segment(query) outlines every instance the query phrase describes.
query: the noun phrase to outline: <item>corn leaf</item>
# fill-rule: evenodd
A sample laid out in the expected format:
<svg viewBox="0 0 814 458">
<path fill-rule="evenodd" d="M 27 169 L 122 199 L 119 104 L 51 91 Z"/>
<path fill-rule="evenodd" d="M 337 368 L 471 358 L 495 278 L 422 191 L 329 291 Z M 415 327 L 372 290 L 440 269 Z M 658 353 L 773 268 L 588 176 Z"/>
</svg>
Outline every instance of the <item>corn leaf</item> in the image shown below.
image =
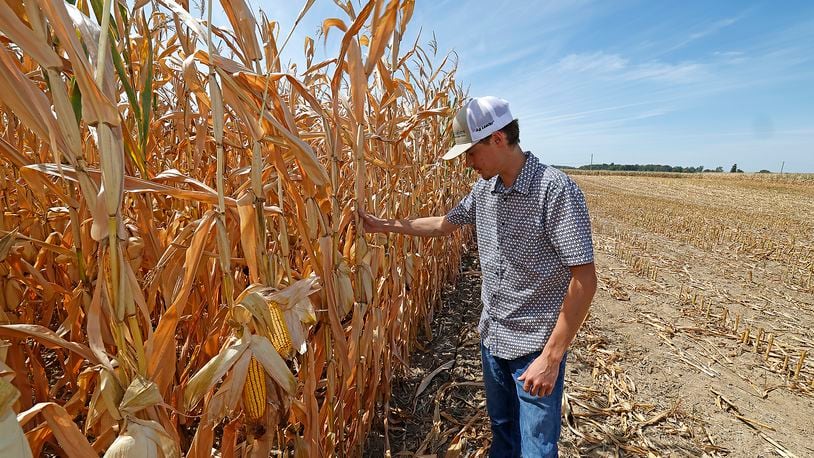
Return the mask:
<svg viewBox="0 0 814 458">
<path fill-rule="evenodd" d="M 88 441 L 74 422 L 72 416 L 61 406 L 52 402 L 46 402 L 37 404 L 26 411 L 21 413 L 17 416 L 17 420 L 21 426 L 25 426 L 29 421 L 39 414 L 41 414 L 60 446 L 69 458 L 82 458 L 97 455 L 90 445 Z"/>
<path fill-rule="evenodd" d="M 247 338 L 236 338 L 232 337 L 227 342 L 219 353 L 213 358 L 208 361 L 188 382 L 184 390 L 184 405 L 186 410 L 193 409 L 202 398 L 226 373 L 240 358 L 249 347 L 251 341 Z"/>
<path fill-rule="evenodd" d="M 295 393 L 297 385 L 293 375 L 282 358 L 268 339 L 263 336 L 251 335 L 251 347 L 252 355 L 261 363 L 268 374 L 289 394 Z"/>
</svg>

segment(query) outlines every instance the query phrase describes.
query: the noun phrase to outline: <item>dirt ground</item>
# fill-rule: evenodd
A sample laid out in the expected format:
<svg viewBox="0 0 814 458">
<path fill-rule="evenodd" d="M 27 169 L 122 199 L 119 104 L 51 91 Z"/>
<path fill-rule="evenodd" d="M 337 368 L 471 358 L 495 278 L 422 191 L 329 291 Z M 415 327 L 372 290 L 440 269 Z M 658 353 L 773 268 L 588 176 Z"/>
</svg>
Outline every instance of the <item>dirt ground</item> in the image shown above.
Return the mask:
<svg viewBox="0 0 814 458">
<path fill-rule="evenodd" d="M 785 264 L 728 243 L 695 243 L 677 231 L 649 229 L 642 222 L 652 219 L 645 210 L 635 218 L 621 218 L 606 199 L 610 193 L 621 199 L 636 195 L 627 205 L 632 213 L 655 205 L 651 198 L 681 204 L 691 195 L 699 195 L 694 202 L 716 215 L 716 206 L 727 202 L 713 196 L 745 191 L 738 184 L 632 181 L 618 177 L 577 177 L 591 207 L 599 287 L 589 317 L 571 348 L 566 378 L 561 456 L 733 456 L 737 457 L 814 456 L 814 380 L 811 359 L 805 359 L 814 337 L 814 296 L 791 275 L 784 278 Z M 409 374 L 395 383 L 388 438 L 393 456 L 487 456 L 490 436 L 481 381 L 477 326 L 480 311 L 478 254 L 473 250 L 464 260 L 457 284 L 447 290 L 433 321 L 433 337 L 424 339 L 412 356 Z M 793 188 L 789 191 L 757 189 L 753 201 L 794 198 L 808 199 L 810 190 Z M 374 431 L 364 456 L 386 456 L 383 430 Z M 777 205 L 758 209 L 769 223 Z M 705 192 L 691 194 L 693 185 L 706 187 Z M 740 231 L 747 230 L 747 223 L 734 221 Z M 810 230 L 802 214 L 803 231 Z"/>
</svg>

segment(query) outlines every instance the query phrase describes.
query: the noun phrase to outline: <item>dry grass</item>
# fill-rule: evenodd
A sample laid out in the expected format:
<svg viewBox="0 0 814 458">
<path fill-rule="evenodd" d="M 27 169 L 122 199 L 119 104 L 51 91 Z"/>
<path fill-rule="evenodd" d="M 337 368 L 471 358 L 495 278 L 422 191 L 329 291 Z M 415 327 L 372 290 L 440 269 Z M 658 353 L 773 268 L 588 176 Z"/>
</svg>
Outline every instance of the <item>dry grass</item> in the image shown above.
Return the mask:
<svg viewBox="0 0 814 458">
<path fill-rule="evenodd" d="M 107 0 L 76 3 L 13 0 L 0 5 L 0 200 L 4 212 L 0 213 L 0 336 L 7 342 L 2 375 L 13 384 L 16 395 L 1 398 L 0 413 L 15 412 L 35 457 L 49 450 L 75 457 L 115 449 L 134 454 L 155 451 L 166 455 L 210 456 L 214 447 L 224 456 L 267 455 L 271 449 L 306 457 L 357 454 L 374 420 L 375 407 L 383 404 L 386 418 L 392 375 L 401 370 L 420 326 L 424 326 L 443 284 L 456 274 L 463 237 L 428 241 L 361 234 L 354 209 L 361 206 L 391 217 L 443 212 L 455 203 L 468 178 L 457 168 L 436 162 L 447 137 L 448 117 L 464 96 L 454 79 L 455 65 L 420 46 L 400 43 L 413 9 L 413 1 L 370 1 L 357 10 L 347 3 L 347 18 L 324 20 L 323 39 L 342 40 L 337 57 L 313 63 L 315 40 L 305 40 L 306 69 L 283 68 L 278 56 L 284 46 L 279 25 L 263 15 L 257 19 L 242 0 L 223 1 L 232 31 L 195 18 L 175 1 L 139 2 L 132 8 Z M 243 387 L 253 360 L 265 369 L 265 410 L 257 421 L 243 414 Z"/>
</svg>

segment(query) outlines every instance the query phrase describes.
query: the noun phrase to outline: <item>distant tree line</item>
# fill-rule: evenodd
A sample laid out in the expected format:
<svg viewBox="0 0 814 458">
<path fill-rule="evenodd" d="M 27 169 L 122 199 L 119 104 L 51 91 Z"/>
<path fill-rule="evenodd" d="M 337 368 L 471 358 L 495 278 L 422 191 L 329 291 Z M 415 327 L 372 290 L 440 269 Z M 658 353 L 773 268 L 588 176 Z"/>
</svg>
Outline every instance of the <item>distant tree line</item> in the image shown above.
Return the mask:
<svg viewBox="0 0 814 458">
<path fill-rule="evenodd" d="M 714 169 L 708 169 L 703 166 L 694 167 L 690 166 L 686 167 L 655 164 L 630 164 L 600 163 L 602 164 L 583 165 L 578 167 L 566 166 L 555 166 L 556 168 L 565 169 L 594 170 L 621 171 L 665 172 L 690 173 L 699 173 L 703 172 L 724 173 L 724 168 L 719 166 Z M 737 167 L 737 164 L 733 164 L 729 173 L 741 173 L 744 171 Z M 762 173 L 770 173 L 768 170 Z"/>
</svg>

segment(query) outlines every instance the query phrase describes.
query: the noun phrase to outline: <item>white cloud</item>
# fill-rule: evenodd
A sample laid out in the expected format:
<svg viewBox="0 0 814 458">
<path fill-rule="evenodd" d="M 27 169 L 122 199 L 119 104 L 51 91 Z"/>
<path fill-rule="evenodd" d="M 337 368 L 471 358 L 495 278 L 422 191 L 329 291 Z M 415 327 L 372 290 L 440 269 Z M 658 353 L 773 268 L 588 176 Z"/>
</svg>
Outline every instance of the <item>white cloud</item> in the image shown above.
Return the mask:
<svg viewBox="0 0 814 458">
<path fill-rule="evenodd" d="M 655 102 L 649 101 L 641 102 L 619 105 L 609 106 L 588 110 L 548 116 L 543 113 L 533 114 L 523 118 L 527 121 L 532 120 L 539 123 L 549 125 L 560 123 L 564 123 L 581 119 L 588 119 L 600 115 L 604 117 L 608 116 L 607 113 L 614 112 L 621 112 L 633 108 L 640 108 L 648 106 L 652 106 Z M 650 109 L 643 113 L 652 113 L 657 112 L 663 114 L 669 111 L 664 109 L 658 110 Z"/>
<path fill-rule="evenodd" d="M 505 54 L 484 56 L 481 60 L 470 59 L 464 62 L 460 62 L 459 67 L 460 67 L 459 78 L 467 79 L 478 73 L 488 70 L 498 68 L 505 68 L 523 61 L 532 55 L 538 52 L 539 48 L 534 46 L 529 46 Z"/>
<path fill-rule="evenodd" d="M 654 61 L 644 63 L 636 66 L 627 71 L 622 77 L 628 80 L 656 80 L 671 83 L 688 83 L 700 81 L 708 75 L 708 72 L 703 64 L 690 62 L 675 64 Z"/>
<path fill-rule="evenodd" d="M 691 34 L 690 37 L 691 39 L 695 40 L 714 33 L 735 23 L 741 18 L 735 17 L 733 18 L 728 18 L 720 20 L 715 22 L 709 27 L 702 31 Z"/>
<path fill-rule="evenodd" d="M 662 51 L 663 54 L 665 54 L 684 47 L 691 43 L 700 39 L 714 34 L 738 22 L 744 15 L 744 13 L 736 17 L 722 19 L 714 22 L 705 28 L 696 32 L 690 34 L 687 38 L 675 45 Z"/>
<path fill-rule="evenodd" d="M 588 54 L 570 54 L 559 61 L 556 67 L 563 72 L 589 72 L 604 73 L 615 72 L 623 69 L 628 65 L 628 60 L 616 54 L 606 54 L 599 51 Z"/>
<path fill-rule="evenodd" d="M 745 62 L 749 58 L 745 52 L 741 51 L 717 51 L 713 52 L 713 58 L 724 64 L 739 64 Z"/>
<path fill-rule="evenodd" d="M 708 71 L 703 64 L 694 62 L 669 63 L 660 61 L 651 61 L 639 63 L 634 63 L 629 59 L 617 54 L 607 54 L 601 51 L 590 53 L 570 54 L 559 61 L 555 66 L 556 70 L 561 73 L 588 73 L 593 75 L 614 76 L 624 80 L 634 81 L 641 80 L 656 80 L 671 83 L 686 83 L 699 81 L 708 75 Z"/>
</svg>

